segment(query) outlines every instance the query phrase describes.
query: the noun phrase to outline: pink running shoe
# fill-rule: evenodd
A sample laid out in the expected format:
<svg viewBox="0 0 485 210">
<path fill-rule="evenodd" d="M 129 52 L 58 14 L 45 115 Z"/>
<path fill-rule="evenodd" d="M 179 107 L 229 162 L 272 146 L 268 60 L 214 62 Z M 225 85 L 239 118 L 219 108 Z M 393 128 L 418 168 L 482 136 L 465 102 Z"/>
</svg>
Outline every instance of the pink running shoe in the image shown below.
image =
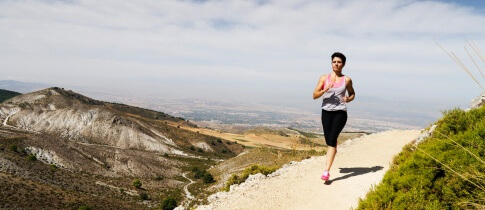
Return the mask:
<svg viewBox="0 0 485 210">
<path fill-rule="evenodd" d="M 327 170 L 325 172 L 324 170 L 323 176 L 322 174 L 321 179 L 326 181 L 329 180 L 330 174 Z"/>
</svg>

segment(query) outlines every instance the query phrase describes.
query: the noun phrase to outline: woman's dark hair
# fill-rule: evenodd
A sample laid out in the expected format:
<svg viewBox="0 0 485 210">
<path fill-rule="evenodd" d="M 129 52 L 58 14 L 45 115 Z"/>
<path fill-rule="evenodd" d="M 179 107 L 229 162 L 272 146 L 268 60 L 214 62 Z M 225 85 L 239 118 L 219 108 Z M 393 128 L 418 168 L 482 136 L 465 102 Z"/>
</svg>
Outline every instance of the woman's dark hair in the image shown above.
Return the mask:
<svg viewBox="0 0 485 210">
<path fill-rule="evenodd" d="M 331 57 L 332 58 L 332 62 L 334 58 L 337 57 L 341 59 L 344 66 L 346 62 L 346 58 L 344 54 L 343 56 L 343 54 L 339 52 L 334 52 L 336 53 L 333 53 Z"/>
</svg>

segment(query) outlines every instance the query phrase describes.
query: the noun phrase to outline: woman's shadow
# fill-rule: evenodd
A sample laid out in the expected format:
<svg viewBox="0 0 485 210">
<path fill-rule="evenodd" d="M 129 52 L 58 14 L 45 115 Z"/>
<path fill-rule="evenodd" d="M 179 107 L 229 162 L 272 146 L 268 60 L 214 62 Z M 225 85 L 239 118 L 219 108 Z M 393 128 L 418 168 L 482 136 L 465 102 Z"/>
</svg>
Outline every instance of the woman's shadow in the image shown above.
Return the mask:
<svg viewBox="0 0 485 210">
<path fill-rule="evenodd" d="M 346 179 L 350 177 L 356 176 L 372 172 L 376 172 L 383 169 L 385 167 L 379 166 L 375 166 L 371 167 L 362 167 L 344 168 L 340 168 L 340 173 L 349 173 L 345 175 L 332 180 L 325 181 L 325 183 L 323 184 L 329 185 L 333 182 L 336 181 Z"/>
</svg>

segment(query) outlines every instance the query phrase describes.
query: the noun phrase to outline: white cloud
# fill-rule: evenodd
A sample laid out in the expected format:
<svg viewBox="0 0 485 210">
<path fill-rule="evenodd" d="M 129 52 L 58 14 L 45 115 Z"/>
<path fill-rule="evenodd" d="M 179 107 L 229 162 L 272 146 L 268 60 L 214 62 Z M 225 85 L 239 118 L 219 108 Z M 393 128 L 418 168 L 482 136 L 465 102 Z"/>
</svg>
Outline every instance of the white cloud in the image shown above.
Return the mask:
<svg viewBox="0 0 485 210">
<path fill-rule="evenodd" d="M 460 54 L 463 60 L 467 59 L 462 49 L 466 39 L 474 40 L 485 50 L 485 28 L 479 26 L 485 22 L 485 15 L 473 8 L 433 1 L 406 0 L 402 1 L 362 0 L 297 1 L 289 0 L 267 1 L 209 1 L 205 2 L 140 0 L 136 1 L 104 1 L 82 0 L 78 1 L 1 1 L 0 7 L 0 77 L 24 79 L 31 81 L 84 85 L 109 86 L 120 84 L 129 84 L 128 88 L 145 88 L 148 82 L 153 88 L 160 84 L 180 83 L 179 88 L 168 90 L 177 94 L 185 94 L 189 97 L 200 93 L 194 90 L 205 84 L 205 94 L 227 92 L 224 97 L 232 95 L 258 95 L 265 100 L 271 100 L 272 96 L 282 97 L 287 92 L 289 100 L 309 95 L 320 75 L 330 70 L 330 56 L 335 50 L 347 54 L 348 64 L 344 70 L 354 79 L 357 93 L 363 95 L 406 98 L 417 97 L 426 100 L 453 97 L 459 101 L 468 100 L 479 93 L 480 89 L 435 45 L 435 41 Z M 155 91 L 167 91 L 165 87 Z"/>
</svg>

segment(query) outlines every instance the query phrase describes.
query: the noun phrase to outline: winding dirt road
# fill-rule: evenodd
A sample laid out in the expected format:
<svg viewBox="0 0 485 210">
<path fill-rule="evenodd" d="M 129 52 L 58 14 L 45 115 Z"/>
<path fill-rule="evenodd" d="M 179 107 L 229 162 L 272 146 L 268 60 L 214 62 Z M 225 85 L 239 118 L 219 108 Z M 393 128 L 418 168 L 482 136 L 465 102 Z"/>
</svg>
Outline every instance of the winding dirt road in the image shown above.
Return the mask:
<svg viewBox="0 0 485 210">
<path fill-rule="evenodd" d="M 340 146 L 334 163 L 332 167 L 330 181 L 325 182 L 320 179 L 325 164 L 326 156 L 316 157 L 288 165 L 267 177 L 260 174 L 251 177 L 244 183 L 235 187 L 229 192 L 222 192 L 209 196 L 210 205 L 205 206 L 199 206 L 198 209 L 262 209 L 266 210 L 273 209 L 348 209 L 357 207 L 359 198 L 363 198 L 371 187 L 379 183 L 388 169 L 393 158 L 402 150 L 403 146 L 409 143 L 419 135 L 420 131 L 416 130 L 394 130 L 365 136 L 346 142 Z"/>
</svg>

